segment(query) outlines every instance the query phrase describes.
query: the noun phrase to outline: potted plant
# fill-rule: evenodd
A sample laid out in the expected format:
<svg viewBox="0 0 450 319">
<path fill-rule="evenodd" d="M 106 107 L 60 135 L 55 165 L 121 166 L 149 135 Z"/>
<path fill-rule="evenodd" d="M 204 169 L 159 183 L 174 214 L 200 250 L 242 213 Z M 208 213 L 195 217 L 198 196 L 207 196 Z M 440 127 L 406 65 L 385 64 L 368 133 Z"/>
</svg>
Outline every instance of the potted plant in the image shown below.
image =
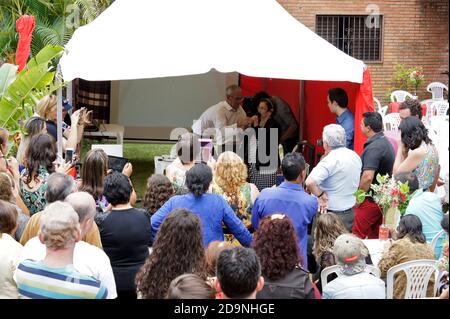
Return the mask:
<svg viewBox="0 0 450 319">
<path fill-rule="evenodd" d="M 366 192 L 362 190 L 355 192 L 357 203 L 360 204 L 364 201 L 365 197 L 372 197 L 374 201 L 378 204 L 383 215 L 383 221 L 379 233 L 379 239 L 384 240 L 388 239 L 389 233 L 389 229 L 395 228 L 398 223 L 399 218 L 404 215 L 410 199 L 409 188 L 408 183 L 402 183 L 389 176 L 388 174 L 383 176 L 377 173 L 376 179 L 378 183 L 376 184 L 371 184 L 370 190 Z"/>
</svg>

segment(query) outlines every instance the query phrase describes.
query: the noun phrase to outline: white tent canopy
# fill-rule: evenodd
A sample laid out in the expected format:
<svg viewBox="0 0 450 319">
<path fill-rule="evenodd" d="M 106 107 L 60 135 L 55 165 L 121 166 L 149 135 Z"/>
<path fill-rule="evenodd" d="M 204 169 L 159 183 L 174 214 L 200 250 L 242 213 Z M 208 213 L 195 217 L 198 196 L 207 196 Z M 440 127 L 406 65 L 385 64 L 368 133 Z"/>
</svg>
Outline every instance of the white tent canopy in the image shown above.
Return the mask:
<svg viewBox="0 0 450 319">
<path fill-rule="evenodd" d="M 60 61 L 63 78 L 68 81 L 78 78 L 94 81 L 107 80 L 124 80 L 189 75 L 206 73 L 213 68 L 221 72 L 238 72 L 248 76 L 289 79 L 362 82 L 364 63 L 347 55 L 303 25 L 293 17 L 275 0 L 117 0 L 92 23 L 77 29 L 72 38 L 66 46 L 66 51 Z"/>
</svg>

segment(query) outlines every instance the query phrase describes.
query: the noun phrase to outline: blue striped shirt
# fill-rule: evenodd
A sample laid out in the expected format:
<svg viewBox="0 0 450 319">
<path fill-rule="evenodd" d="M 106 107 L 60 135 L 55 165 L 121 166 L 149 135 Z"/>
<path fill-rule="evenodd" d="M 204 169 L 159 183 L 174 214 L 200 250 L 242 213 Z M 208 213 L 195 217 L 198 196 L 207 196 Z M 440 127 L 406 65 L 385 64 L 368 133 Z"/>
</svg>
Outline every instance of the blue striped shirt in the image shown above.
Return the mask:
<svg viewBox="0 0 450 319">
<path fill-rule="evenodd" d="M 18 288 L 19 298 L 24 299 L 106 299 L 107 293 L 107 289 L 101 285 L 100 281 L 92 277 L 77 272 L 71 265 L 63 268 L 54 268 L 46 266 L 42 263 L 27 259 L 19 264 L 14 276 Z"/>
</svg>

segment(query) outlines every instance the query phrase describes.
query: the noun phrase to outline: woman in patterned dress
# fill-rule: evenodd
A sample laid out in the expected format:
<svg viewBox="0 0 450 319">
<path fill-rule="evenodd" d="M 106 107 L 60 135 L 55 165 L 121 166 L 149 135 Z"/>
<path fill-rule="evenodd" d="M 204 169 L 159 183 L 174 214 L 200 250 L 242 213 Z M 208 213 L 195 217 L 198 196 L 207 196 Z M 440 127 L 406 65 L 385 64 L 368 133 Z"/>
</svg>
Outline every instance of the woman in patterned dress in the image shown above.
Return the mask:
<svg viewBox="0 0 450 319">
<path fill-rule="evenodd" d="M 401 141 L 399 141 L 399 145 L 393 169 L 393 174 L 412 172 L 416 175 L 419 181 L 419 187 L 425 191 L 430 189 L 433 190 L 436 184 L 439 171 L 439 159 L 437 150 L 428 136 L 428 131 L 420 120 L 416 116 L 411 116 L 401 121 L 399 128 L 401 132 Z"/>
</svg>

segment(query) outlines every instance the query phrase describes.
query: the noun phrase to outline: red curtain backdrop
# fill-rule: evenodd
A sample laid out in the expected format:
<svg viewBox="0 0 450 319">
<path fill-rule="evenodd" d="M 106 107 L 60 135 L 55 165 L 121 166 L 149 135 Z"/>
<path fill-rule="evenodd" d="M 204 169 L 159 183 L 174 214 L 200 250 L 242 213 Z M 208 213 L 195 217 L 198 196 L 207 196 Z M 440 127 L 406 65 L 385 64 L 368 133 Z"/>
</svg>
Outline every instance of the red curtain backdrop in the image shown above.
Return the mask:
<svg viewBox="0 0 450 319">
<path fill-rule="evenodd" d="M 17 19 L 16 24 L 16 29 L 19 34 L 19 39 L 17 48 L 16 53 L 16 65 L 19 65 L 18 71 L 21 71 L 25 66 L 29 56 L 31 40 L 32 38 L 32 33 L 35 27 L 35 19 L 33 16 L 23 15 Z"/>
<path fill-rule="evenodd" d="M 363 84 L 346 82 L 312 81 L 304 81 L 304 103 L 305 121 L 302 128 L 304 139 L 308 140 L 311 144 L 316 145 L 317 140 L 322 137 L 322 131 L 324 126 L 336 122 L 335 115 L 330 112 L 327 103 L 327 90 L 334 87 L 340 87 L 347 91 L 349 99 L 349 109 L 355 114 L 355 139 L 354 144 L 355 150 L 358 154 L 362 153 L 365 138 L 360 129 L 360 125 L 363 113 L 373 111 L 372 83 L 369 69 L 365 69 L 363 76 Z M 265 90 L 271 95 L 278 95 L 285 99 L 291 106 L 298 119 L 299 113 L 299 91 L 300 81 L 294 80 L 268 79 L 251 77 L 240 75 L 240 85 L 243 91 L 243 96 L 252 96 L 257 92 L 261 90 Z M 317 149 L 316 152 L 323 153 L 323 149 Z"/>
</svg>

